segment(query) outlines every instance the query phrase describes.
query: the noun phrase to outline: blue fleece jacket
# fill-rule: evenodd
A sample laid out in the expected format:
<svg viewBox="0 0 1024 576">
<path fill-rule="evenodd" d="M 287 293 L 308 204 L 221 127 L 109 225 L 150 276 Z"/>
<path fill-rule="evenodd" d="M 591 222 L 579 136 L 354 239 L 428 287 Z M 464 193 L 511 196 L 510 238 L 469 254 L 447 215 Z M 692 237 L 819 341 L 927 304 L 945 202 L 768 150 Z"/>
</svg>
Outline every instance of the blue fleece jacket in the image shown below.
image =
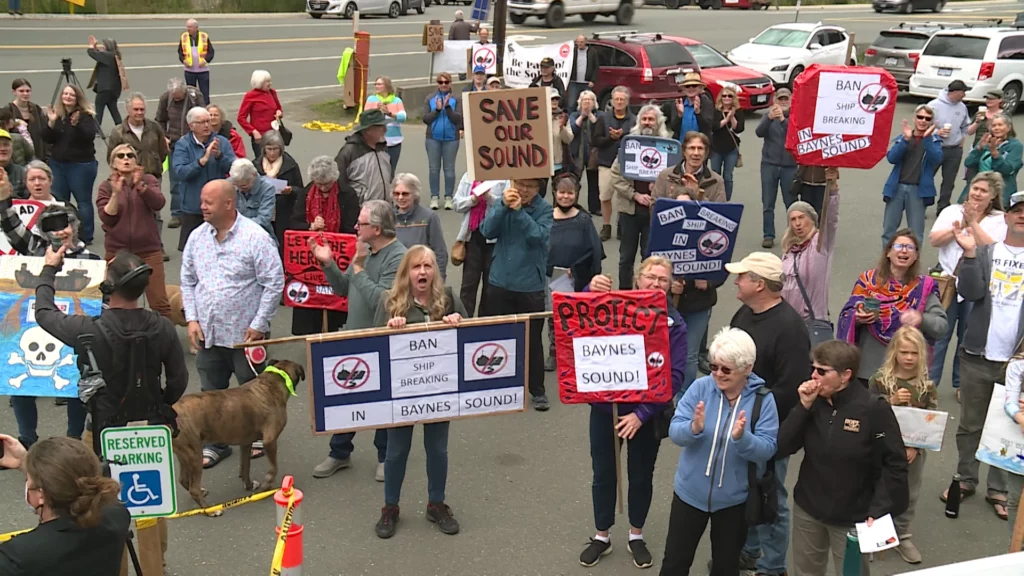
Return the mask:
<svg viewBox="0 0 1024 576">
<path fill-rule="evenodd" d="M 549 250 L 550 234 L 553 223 L 553 209 L 538 193 L 529 204 L 517 210 L 511 210 L 500 199 L 488 208 L 479 230 L 485 239 L 497 241 L 494 248 L 489 275 L 489 284 L 513 292 L 544 292 L 547 285 L 547 258 Z"/>
<path fill-rule="evenodd" d="M 777 410 L 772 393 L 764 395 L 755 433 L 750 433 L 750 421 L 757 388 L 764 386 L 764 380 L 752 372 L 736 404 L 732 407 L 711 376 L 705 376 L 694 381 L 680 400 L 669 428 L 669 435 L 673 442 L 682 447 L 674 482 L 674 489 L 677 496 L 686 503 L 705 512 L 713 512 L 741 504 L 747 500 L 748 486 L 748 462 L 756 462 L 758 475 L 763 474 L 766 462 L 776 453 L 779 422 Z M 698 435 L 692 432 L 692 422 L 695 409 L 700 402 L 704 402 L 704 427 Z M 738 440 L 733 440 L 731 433 L 740 412 L 747 418 L 744 434 Z"/>
<path fill-rule="evenodd" d="M 922 139 L 922 143 L 925 147 L 922 169 L 918 186 L 918 195 L 923 199 L 925 207 L 933 204 L 936 196 L 934 177 L 937 167 L 941 164 L 943 156 L 940 137 L 934 133 L 931 137 Z M 904 157 L 907 151 L 907 141 L 902 133 L 894 139 L 886 157 L 893 167 L 883 189 L 883 199 L 887 202 L 894 196 L 898 186 Z"/>
<path fill-rule="evenodd" d="M 189 131 L 176 142 L 171 160 L 171 169 L 176 173 L 181 201 L 181 209 L 183 213 L 196 215 L 201 214 L 200 203 L 201 189 L 210 181 L 227 178 L 230 168 L 236 157 L 228 140 L 219 134 L 211 134 L 207 140 L 208 145 L 210 137 L 219 140 L 220 157 L 212 155 L 205 166 L 200 165 L 199 161 L 205 154 L 206 146 L 197 142 L 193 134 Z"/>
</svg>

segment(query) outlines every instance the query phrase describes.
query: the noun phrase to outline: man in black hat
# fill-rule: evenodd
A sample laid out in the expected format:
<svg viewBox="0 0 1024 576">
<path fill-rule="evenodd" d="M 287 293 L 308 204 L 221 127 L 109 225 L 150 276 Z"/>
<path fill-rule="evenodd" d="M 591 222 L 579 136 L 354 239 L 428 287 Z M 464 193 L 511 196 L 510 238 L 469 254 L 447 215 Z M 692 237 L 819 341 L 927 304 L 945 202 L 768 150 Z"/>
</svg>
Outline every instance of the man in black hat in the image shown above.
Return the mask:
<svg viewBox="0 0 1024 576">
<path fill-rule="evenodd" d="M 543 57 L 540 63 L 540 74 L 534 79 L 530 85 L 532 87 L 550 87 L 556 89 L 562 102 L 566 102 L 566 91 L 565 86 L 562 80 L 555 72 L 555 63 L 552 57 Z"/>
<path fill-rule="evenodd" d="M 962 80 L 953 80 L 939 96 L 928 104 L 934 112 L 934 123 L 937 128 L 936 132 L 942 139 L 943 158 L 941 163 L 942 183 L 939 189 L 936 210 L 937 215 L 950 204 L 951 195 L 963 155 L 963 143 L 967 135 L 973 134 L 977 129 L 977 125 L 973 125 L 967 108 L 963 101 L 968 88 Z"/>
<path fill-rule="evenodd" d="M 389 200 L 391 193 L 390 185 L 392 178 L 390 159 L 385 140 L 387 119 L 379 109 L 364 111 L 360 117 L 358 128 L 349 135 L 335 158 L 341 176 L 338 181 L 343 197 L 347 191 L 353 192 L 360 198 L 360 206 L 369 200 Z"/>
</svg>

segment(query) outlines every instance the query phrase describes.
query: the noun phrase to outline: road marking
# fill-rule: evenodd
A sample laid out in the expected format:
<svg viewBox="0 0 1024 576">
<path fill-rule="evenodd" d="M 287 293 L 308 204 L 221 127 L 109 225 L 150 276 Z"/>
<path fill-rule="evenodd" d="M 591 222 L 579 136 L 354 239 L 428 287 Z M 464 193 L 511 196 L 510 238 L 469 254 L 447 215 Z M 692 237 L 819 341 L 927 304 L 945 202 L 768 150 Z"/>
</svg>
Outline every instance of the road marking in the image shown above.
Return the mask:
<svg viewBox="0 0 1024 576">
<path fill-rule="evenodd" d="M 0 31 L 30 32 L 35 31 L 86 31 L 115 30 L 120 32 L 142 30 L 172 30 L 185 31 L 183 26 L 138 26 L 122 25 L 120 26 L 98 26 L 62 27 L 28 27 L 0 26 Z M 202 30 L 229 29 L 246 29 L 257 28 L 261 29 L 274 28 L 297 28 L 336 27 L 339 22 L 351 22 L 346 20 L 328 20 L 328 21 L 292 23 L 266 23 L 238 25 L 222 25 L 202 26 Z M 377 22 L 360 19 L 360 27 L 367 26 L 394 26 L 426 24 L 430 21 L 389 21 Z M 450 21 L 442 21 L 441 24 L 450 24 Z"/>
</svg>

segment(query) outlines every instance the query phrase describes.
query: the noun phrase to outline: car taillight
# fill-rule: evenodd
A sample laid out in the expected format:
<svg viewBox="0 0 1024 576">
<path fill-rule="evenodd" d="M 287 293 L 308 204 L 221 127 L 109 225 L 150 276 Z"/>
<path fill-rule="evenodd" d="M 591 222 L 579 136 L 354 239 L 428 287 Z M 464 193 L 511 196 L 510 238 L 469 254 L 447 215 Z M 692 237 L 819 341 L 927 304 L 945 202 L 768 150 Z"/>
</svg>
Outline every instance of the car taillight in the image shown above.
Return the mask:
<svg viewBox="0 0 1024 576">
<path fill-rule="evenodd" d="M 983 62 L 981 65 L 978 76 L 979 81 L 988 79 L 993 77 L 994 73 L 995 62 Z"/>
<path fill-rule="evenodd" d="M 908 58 L 910 59 L 913 64 L 913 68 L 916 73 L 916 71 L 920 57 L 920 53 L 912 52 L 908 54 Z"/>
<path fill-rule="evenodd" d="M 653 82 L 653 72 L 651 68 L 644 68 L 643 71 L 642 82 L 649 83 Z"/>
<path fill-rule="evenodd" d="M 641 65 L 643 69 L 641 83 L 653 83 L 653 71 L 651 67 L 650 61 L 646 53 L 646 50 L 641 50 Z"/>
<path fill-rule="evenodd" d="M 876 50 L 872 48 L 868 48 L 865 52 L 865 56 L 868 57 L 872 57 L 877 55 L 877 50 Z"/>
</svg>

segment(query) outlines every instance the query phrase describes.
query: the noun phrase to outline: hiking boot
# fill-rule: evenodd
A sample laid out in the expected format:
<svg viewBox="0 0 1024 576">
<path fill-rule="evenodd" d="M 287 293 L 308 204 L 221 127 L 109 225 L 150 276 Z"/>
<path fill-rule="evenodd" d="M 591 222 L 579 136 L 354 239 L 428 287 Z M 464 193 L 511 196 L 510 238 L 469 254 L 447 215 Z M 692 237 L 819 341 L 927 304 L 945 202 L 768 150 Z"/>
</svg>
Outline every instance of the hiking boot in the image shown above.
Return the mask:
<svg viewBox="0 0 1024 576">
<path fill-rule="evenodd" d="M 767 249 L 771 249 L 774 245 L 774 238 L 764 237 L 761 244 L 762 248 Z"/>
<path fill-rule="evenodd" d="M 547 356 L 549 357 L 545 360 L 544 369 L 547 372 L 551 372 L 555 371 L 556 367 L 556 360 L 554 356 Z"/>
<path fill-rule="evenodd" d="M 650 568 L 653 564 L 653 559 L 643 539 L 636 539 L 628 541 L 628 550 L 633 560 L 634 565 L 638 568 L 643 569 Z"/>
<path fill-rule="evenodd" d="M 606 542 L 593 538 L 591 538 L 587 547 L 580 555 L 580 564 L 586 567 L 592 567 L 598 564 L 603 556 L 609 555 L 612 551 L 612 546 L 610 542 Z"/>
<path fill-rule="evenodd" d="M 378 463 L 376 468 L 375 475 L 375 480 L 378 482 L 385 482 L 385 472 L 384 463 Z"/>
<path fill-rule="evenodd" d="M 451 197 L 446 197 L 445 200 L 444 205 L 444 209 L 447 210 L 453 210 L 453 202 Z"/>
<path fill-rule="evenodd" d="M 549 402 L 545 394 L 541 394 L 532 397 L 532 403 L 535 410 L 541 412 L 548 411 L 550 407 Z"/>
<path fill-rule="evenodd" d="M 430 209 L 435 210 L 439 209 L 439 205 L 438 198 L 436 197 L 432 197 L 430 201 Z"/>
<path fill-rule="evenodd" d="M 602 242 L 610 240 L 611 235 L 611 228 L 610 224 L 604 224 L 601 229 L 600 235 L 600 239 Z"/>
<path fill-rule="evenodd" d="M 457 521 L 453 516 L 450 507 L 442 502 L 438 503 L 429 503 L 426 512 L 426 517 L 428 521 L 437 525 L 440 531 L 445 534 L 450 535 L 456 534 L 460 531 L 460 527 Z"/>
<path fill-rule="evenodd" d="M 897 553 L 902 557 L 905 562 L 912 564 L 918 564 L 922 562 L 922 557 L 919 551 L 908 536 L 900 540 L 899 544 L 896 548 Z"/>
<path fill-rule="evenodd" d="M 393 506 L 385 505 L 381 511 L 381 516 L 375 526 L 375 532 L 377 536 L 383 539 L 387 539 L 393 536 L 397 529 L 397 525 L 399 518 L 399 506 Z"/>
<path fill-rule="evenodd" d="M 315 467 L 312 475 L 315 478 L 328 478 L 338 471 L 350 467 L 350 458 L 341 459 L 337 459 L 329 456 L 321 463 Z"/>
<path fill-rule="evenodd" d="M 167 227 L 171 229 L 179 228 L 182 224 L 180 218 L 175 216 L 168 221 Z"/>
</svg>

